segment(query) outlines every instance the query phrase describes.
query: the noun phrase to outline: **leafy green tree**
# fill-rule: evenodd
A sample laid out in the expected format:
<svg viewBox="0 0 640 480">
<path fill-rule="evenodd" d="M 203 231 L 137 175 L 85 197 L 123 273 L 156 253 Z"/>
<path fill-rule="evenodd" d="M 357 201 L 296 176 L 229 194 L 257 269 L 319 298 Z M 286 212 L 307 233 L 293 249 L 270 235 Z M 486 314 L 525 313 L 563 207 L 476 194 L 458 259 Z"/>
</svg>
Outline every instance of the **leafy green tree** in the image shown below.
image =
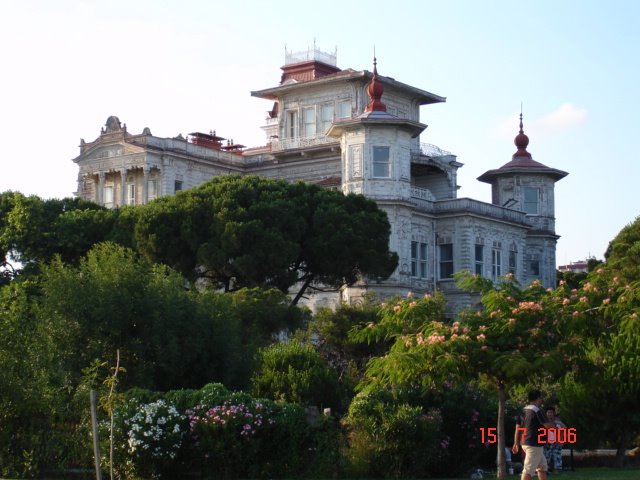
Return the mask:
<svg viewBox="0 0 640 480">
<path fill-rule="evenodd" d="M 64 262 L 77 263 L 94 244 L 105 240 L 112 228 L 116 211 L 108 210 L 91 202 L 76 198 L 54 199 L 44 200 L 36 196 L 25 196 L 16 192 L 4 192 L 0 198 L 0 237 L 1 261 L 7 261 L 9 255 L 22 264 L 26 272 L 34 272 L 39 262 L 49 262 L 58 254 Z"/>
<path fill-rule="evenodd" d="M 345 400 L 349 400 L 353 396 L 355 388 L 363 376 L 367 363 L 372 357 L 382 355 L 388 346 L 386 342 L 367 344 L 353 340 L 348 333 L 359 325 L 364 325 L 378 320 L 378 311 L 379 303 L 372 298 L 366 298 L 363 302 L 354 305 L 342 303 L 334 309 L 326 307 L 318 309 L 308 323 L 306 330 L 297 332 L 297 338 L 312 345 L 330 367 L 336 372 L 345 396 Z"/>
<path fill-rule="evenodd" d="M 537 281 L 523 290 L 510 275 L 495 284 L 489 280 L 467 274 L 458 278 L 459 285 L 466 290 L 479 293 L 483 309 L 462 312 L 453 324 L 443 321 L 444 301 L 441 295 L 415 300 L 411 298 L 390 302 L 383 307 L 381 322 L 363 328 L 357 335 L 362 339 L 390 338 L 395 342 L 386 356 L 372 360 L 368 368 L 366 384 L 405 385 L 418 379 L 428 385 L 435 381 L 456 380 L 461 382 L 480 381 L 493 387 L 498 401 L 497 429 L 498 451 L 498 478 L 506 478 L 504 458 L 505 438 L 504 421 L 507 397 L 511 386 L 528 385 L 537 372 L 543 371 L 560 376 L 567 360 L 571 365 L 574 337 L 565 329 L 558 314 L 563 301 L 553 292 L 547 292 Z"/>
<path fill-rule="evenodd" d="M 576 427 L 579 433 L 578 440 L 585 447 L 599 447 L 606 442 L 617 449 L 616 464 L 622 466 L 625 450 L 630 447 L 634 439 L 640 432 L 640 414 L 637 408 L 640 395 L 640 325 L 638 318 L 640 311 L 640 282 L 625 283 L 607 262 L 604 267 L 592 272 L 580 289 L 564 289 L 565 314 L 572 317 L 574 331 L 582 332 L 584 353 L 578 368 L 563 381 L 560 396 L 566 420 Z"/>
<path fill-rule="evenodd" d="M 623 228 L 614 239 L 610 242 L 605 255 L 606 264 L 609 271 L 615 271 L 616 275 L 627 281 L 636 281 L 640 280 L 640 216 Z"/>
<path fill-rule="evenodd" d="M 77 267 L 66 265 L 57 259 L 43 269 L 41 283 L 42 293 L 40 301 L 41 315 L 66 325 L 74 340 L 67 348 L 74 352 L 70 360 L 69 371 L 78 373 L 95 359 L 111 359 L 118 348 L 127 371 L 122 380 L 124 387 L 135 386 L 164 390 L 176 387 L 198 386 L 210 380 L 218 380 L 234 385 L 241 380 L 236 376 L 242 351 L 240 321 L 232 312 L 231 299 L 213 292 L 200 293 L 186 290 L 181 276 L 157 265 L 136 257 L 134 252 L 113 244 L 98 244 Z"/>
<path fill-rule="evenodd" d="M 69 413 L 66 409 L 67 394 L 64 387 L 66 378 L 57 346 L 67 339 L 67 332 L 49 321 L 39 322 L 35 305 L 37 298 L 37 287 L 30 281 L 15 282 L 0 288 L 0 392 L 0 466 L 1 477 L 24 478 L 38 475 L 42 467 L 55 461 L 61 466 L 68 465 L 71 449 L 66 432 L 72 434 L 75 429 L 68 422 Z"/>
<path fill-rule="evenodd" d="M 302 285 L 291 303 L 296 304 L 310 286 L 322 284 L 337 287 L 355 282 L 362 274 L 387 278 L 397 265 L 397 255 L 388 251 L 390 228 L 386 215 L 374 202 L 357 195 L 346 195 L 303 183 L 290 183 L 249 176 L 228 176 L 216 178 L 195 188 L 150 203 L 141 210 L 135 225 L 135 242 L 137 250 L 155 260 L 170 265 L 192 280 L 203 278 L 226 291 L 259 286 L 273 287 L 287 293 L 294 284 Z"/>
<path fill-rule="evenodd" d="M 335 408 L 339 406 L 338 382 L 335 374 L 311 346 L 294 340 L 284 343 L 276 343 L 260 351 L 259 368 L 252 378 L 253 392 L 255 396 L 269 398 L 274 400 Z"/>
</svg>

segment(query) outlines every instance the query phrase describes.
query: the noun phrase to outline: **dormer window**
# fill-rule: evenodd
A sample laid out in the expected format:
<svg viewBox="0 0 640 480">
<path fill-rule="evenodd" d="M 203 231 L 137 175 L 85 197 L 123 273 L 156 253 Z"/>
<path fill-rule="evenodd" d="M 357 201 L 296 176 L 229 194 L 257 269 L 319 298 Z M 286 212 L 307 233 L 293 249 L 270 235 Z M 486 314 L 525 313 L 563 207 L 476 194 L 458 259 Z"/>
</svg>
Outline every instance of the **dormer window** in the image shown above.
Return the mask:
<svg viewBox="0 0 640 480">
<path fill-rule="evenodd" d="M 535 215 L 539 215 L 539 188 L 524 187 L 524 195 L 523 210 L 526 214 Z"/>
</svg>

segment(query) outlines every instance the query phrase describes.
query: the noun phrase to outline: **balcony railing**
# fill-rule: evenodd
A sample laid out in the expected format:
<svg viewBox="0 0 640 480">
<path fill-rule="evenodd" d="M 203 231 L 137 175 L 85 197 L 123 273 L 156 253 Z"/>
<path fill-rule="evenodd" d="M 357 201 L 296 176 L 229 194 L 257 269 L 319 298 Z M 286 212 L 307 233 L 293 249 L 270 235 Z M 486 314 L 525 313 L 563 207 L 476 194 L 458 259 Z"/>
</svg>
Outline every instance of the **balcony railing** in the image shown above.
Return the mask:
<svg viewBox="0 0 640 480">
<path fill-rule="evenodd" d="M 435 157 L 449 156 L 453 156 L 454 154 L 439 147 L 435 145 L 427 143 L 422 143 L 421 141 L 420 145 L 420 149 L 419 153 L 426 156 L 434 158 Z"/>
<path fill-rule="evenodd" d="M 415 204 L 419 211 L 437 214 L 474 214 L 489 218 L 513 222 L 521 224 L 528 224 L 526 213 L 467 198 L 443 200 L 434 200 L 433 196 L 429 190 L 418 187 L 411 187 L 411 201 Z"/>
<path fill-rule="evenodd" d="M 412 186 L 411 189 L 411 197 L 413 198 L 430 201 L 432 202 L 435 201 L 435 198 L 431 192 L 431 191 L 425 188 Z"/>
<path fill-rule="evenodd" d="M 458 199 L 444 200 L 437 201 L 433 203 L 435 213 L 452 213 L 465 212 L 478 214 L 482 216 L 524 224 L 526 224 L 526 213 L 505 208 L 500 206 L 487 203 L 467 198 L 462 198 Z"/>
<path fill-rule="evenodd" d="M 340 142 L 336 139 L 322 134 L 311 135 L 311 136 L 287 138 L 285 139 L 279 139 L 272 141 L 271 147 L 272 151 L 280 151 L 292 149 L 296 149 L 331 144 L 337 144 Z"/>
</svg>

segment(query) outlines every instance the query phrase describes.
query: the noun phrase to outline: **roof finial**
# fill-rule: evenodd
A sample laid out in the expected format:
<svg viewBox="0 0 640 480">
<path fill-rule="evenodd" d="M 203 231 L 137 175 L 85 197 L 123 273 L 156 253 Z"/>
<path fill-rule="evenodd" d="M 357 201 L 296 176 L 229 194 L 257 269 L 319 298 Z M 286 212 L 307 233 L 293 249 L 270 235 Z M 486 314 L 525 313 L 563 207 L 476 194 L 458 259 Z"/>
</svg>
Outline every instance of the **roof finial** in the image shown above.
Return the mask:
<svg viewBox="0 0 640 480">
<path fill-rule="evenodd" d="M 513 154 L 513 158 L 520 157 L 526 157 L 531 158 L 531 155 L 526 149 L 529 143 L 529 138 L 524 132 L 523 128 L 523 124 L 522 103 L 521 104 L 521 108 L 519 128 L 519 133 L 515 138 L 514 142 L 518 149 L 516 153 Z"/>
<path fill-rule="evenodd" d="M 386 112 L 386 107 L 381 101 L 381 97 L 384 91 L 383 85 L 378 81 L 377 64 L 377 60 L 375 54 L 375 45 L 374 47 L 374 53 L 373 64 L 374 66 L 372 79 L 367 89 L 370 99 L 365 109 L 365 112 L 378 111 L 382 111 Z"/>
</svg>

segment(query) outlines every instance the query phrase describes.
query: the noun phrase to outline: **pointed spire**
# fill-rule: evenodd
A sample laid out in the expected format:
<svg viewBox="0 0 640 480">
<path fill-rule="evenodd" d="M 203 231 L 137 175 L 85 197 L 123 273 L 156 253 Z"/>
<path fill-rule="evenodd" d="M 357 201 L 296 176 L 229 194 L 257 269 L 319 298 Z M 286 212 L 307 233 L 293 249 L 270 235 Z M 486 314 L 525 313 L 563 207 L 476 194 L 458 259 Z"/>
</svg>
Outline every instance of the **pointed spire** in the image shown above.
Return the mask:
<svg viewBox="0 0 640 480">
<path fill-rule="evenodd" d="M 377 60 L 375 56 L 375 50 L 374 48 L 373 71 L 373 76 L 367 90 L 369 95 L 370 99 L 365 109 L 365 112 L 380 111 L 386 112 L 386 105 L 382 104 L 381 98 L 384 91 L 383 85 L 378 81 L 377 64 Z"/>
<path fill-rule="evenodd" d="M 531 154 L 526 150 L 529 143 L 529 137 L 524 133 L 523 126 L 523 115 L 521 110 L 520 119 L 519 132 L 514 141 L 515 144 L 518 149 L 513 155 L 512 158 L 523 157 L 531 158 Z"/>
</svg>

